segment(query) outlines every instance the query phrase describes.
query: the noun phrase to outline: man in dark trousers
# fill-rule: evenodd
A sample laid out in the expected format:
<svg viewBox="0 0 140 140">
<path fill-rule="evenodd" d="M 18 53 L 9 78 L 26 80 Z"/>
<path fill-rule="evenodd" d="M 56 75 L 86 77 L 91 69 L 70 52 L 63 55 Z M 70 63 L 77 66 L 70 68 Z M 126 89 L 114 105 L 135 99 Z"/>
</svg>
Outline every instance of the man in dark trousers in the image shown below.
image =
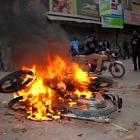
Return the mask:
<svg viewBox="0 0 140 140">
<path fill-rule="evenodd" d="M 125 38 L 123 45 L 124 54 L 123 59 L 127 59 L 126 58 L 127 55 L 128 59 L 130 58 L 129 47 L 129 43 L 128 39 Z"/>
<path fill-rule="evenodd" d="M 140 71 L 140 37 L 138 35 L 137 31 L 133 31 L 133 36 L 131 40 L 132 54 L 133 61 L 134 67 L 134 71 L 137 71 L 138 68 Z M 138 67 L 137 64 L 137 59 L 138 61 Z"/>
</svg>

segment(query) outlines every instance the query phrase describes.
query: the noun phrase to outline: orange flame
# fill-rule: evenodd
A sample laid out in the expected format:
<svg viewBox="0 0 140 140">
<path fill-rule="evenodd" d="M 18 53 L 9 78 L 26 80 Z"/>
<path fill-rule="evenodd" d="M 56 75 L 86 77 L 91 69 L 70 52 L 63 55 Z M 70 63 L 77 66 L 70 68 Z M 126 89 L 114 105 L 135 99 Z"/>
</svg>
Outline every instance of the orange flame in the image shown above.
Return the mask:
<svg viewBox="0 0 140 140">
<path fill-rule="evenodd" d="M 38 70 L 36 65 L 31 69 L 30 70 L 35 73 L 34 74 L 34 82 L 28 87 L 14 94 L 17 96 L 23 96 L 23 101 L 25 105 L 28 119 L 37 120 L 46 120 L 59 119 L 60 115 L 59 108 L 69 106 L 75 103 L 75 99 L 79 98 L 83 95 L 87 97 L 85 98 L 90 98 L 92 92 L 88 90 L 87 84 L 88 85 L 90 81 L 90 80 L 87 73 L 83 71 L 82 70 L 79 66 L 78 64 L 72 62 L 66 63 L 61 57 L 57 56 L 53 57 L 55 58 L 48 58 L 48 65 L 42 70 Z M 27 69 L 25 66 L 23 69 Z"/>
</svg>

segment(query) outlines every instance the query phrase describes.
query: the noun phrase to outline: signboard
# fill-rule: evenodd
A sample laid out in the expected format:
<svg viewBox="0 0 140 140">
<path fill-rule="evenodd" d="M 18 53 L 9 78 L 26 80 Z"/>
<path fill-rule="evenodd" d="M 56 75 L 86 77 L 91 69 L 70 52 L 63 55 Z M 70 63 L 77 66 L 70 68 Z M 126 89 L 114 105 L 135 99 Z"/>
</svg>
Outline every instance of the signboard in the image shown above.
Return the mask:
<svg viewBox="0 0 140 140">
<path fill-rule="evenodd" d="M 101 18 L 102 22 L 102 27 L 111 28 L 123 28 L 123 19 L 119 17 L 107 16 L 102 16 L 102 20 Z"/>
<path fill-rule="evenodd" d="M 100 15 L 103 16 L 107 16 L 111 15 L 118 16 L 122 16 L 122 12 L 123 14 L 122 9 L 123 9 L 122 6 L 121 0 L 100 0 Z"/>
<path fill-rule="evenodd" d="M 111 13 L 111 0 L 100 0 L 100 16 L 110 15 Z"/>
<path fill-rule="evenodd" d="M 110 8 L 110 13 L 109 15 L 105 15 L 105 14 L 101 17 L 102 27 L 111 28 L 123 28 L 123 18 L 122 5 L 121 0 L 109 0 L 111 1 L 110 6 L 111 10 Z"/>
<path fill-rule="evenodd" d="M 123 7 L 121 1 L 122 0 L 112 0 L 111 7 L 111 15 L 116 16 L 121 16 L 122 18 L 123 10 L 122 12 Z"/>
<path fill-rule="evenodd" d="M 132 4 L 131 5 L 131 9 L 129 10 L 124 10 L 124 21 L 126 24 L 139 25 L 140 25 L 140 0 L 133 0 Z"/>
<path fill-rule="evenodd" d="M 74 14 L 74 5 L 73 7 L 74 1 L 72 0 L 50 0 L 50 11 L 58 13 L 69 14 Z"/>
<path fill-rule="evenodd" d="M 77 15 L 80 15 L 92 17 L 98 17 L 99 15 L 99 5 L 98 0 L 76 0 L 77 4 L 76 2 L 77 11 Z"/>
<path fill-rule="evenodd" d="M 111 0 L 100 0 L 100 14 L 101 16 L 110 15 L 111 13 Z"/>
<path fill-rule="evenodd" d="M 126 24 L 139 25 L 140 25 L 140 13 L 139 12 L 135 12 L 127 10 L 125 10 L 124 13 L 124 21 Z"/>
</svg>

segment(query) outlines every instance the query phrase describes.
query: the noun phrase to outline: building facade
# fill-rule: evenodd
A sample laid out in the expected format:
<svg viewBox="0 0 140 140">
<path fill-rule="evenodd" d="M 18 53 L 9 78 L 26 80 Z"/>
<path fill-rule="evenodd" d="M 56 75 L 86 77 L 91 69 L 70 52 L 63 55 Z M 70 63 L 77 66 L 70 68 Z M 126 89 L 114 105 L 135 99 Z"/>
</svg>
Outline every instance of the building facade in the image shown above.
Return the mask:
<svg viewBox="0 0 140 140">
<path fill-rule="evenodd" d="M 136 25 L 140 25 L 140 0 L 122 0 L 118 2 L 122 2 L 123 6 L 123 13 L 124 27 L 123 29 L 109 28 L 103 28 L 101 24 L 101 19 L 99 11 L 100 7 L 99 0 L 74 0 L 76 1 L 70 0 L 50 0 L 49 3 L 49 9 L 47 13 L 47 17 L 51 20 L 56 22 L 60 24 L 63 29 L 68 33 L 70 40 L 73 36 L 77 36 L 79 39 L 83 39 L 86 35 L 88 35 L 91 30 L 95 30 L 98 34 L 98 38 L 101 39 L 105 38 L 109 40 L 111 44 L 112 47 L 121 47 L 122 49 L 123 43 L 123 39 L 125 35 L 129 38 L 130 38 L 132 30 L 140 28 Z M 114 0 L 115 2 L 119 0 Z"/>
</svg>

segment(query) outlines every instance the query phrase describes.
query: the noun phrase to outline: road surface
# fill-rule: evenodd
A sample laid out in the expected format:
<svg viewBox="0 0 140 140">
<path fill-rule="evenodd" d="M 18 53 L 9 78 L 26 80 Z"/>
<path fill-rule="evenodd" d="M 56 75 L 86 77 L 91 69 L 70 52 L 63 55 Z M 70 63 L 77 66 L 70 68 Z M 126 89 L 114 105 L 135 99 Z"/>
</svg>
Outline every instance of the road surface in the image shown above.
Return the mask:
<svg viewBox="0 0 140 140">
<path fill-rule="evenodd" d="M 112 123 L 108 124 L 86 121 L 71 119 L 72 120 L 50 121 L 51 122 L 45 121 L 32 121 L 24 119 L 24 114 L 18 112 L 14 112 L 8 109 L 7 102 L 14 96 L 11 94 L 1 94 L 0 97 L 0 140 L 125 140 L 127 136 L 132 135 L 140 138 L 140 87 L 137 85 L 140 85 L 140 72 L 134 72 L 131 60 L 126 60 L 122 62 L 124 62 L 126 69 L 126 76 L 121 79 L 113 79 L 116 83 L 114 87 L 111 92 L 121 95 L 123 97 L 124 103 L 123 108 L 121 113 L 116 113 L 112 115 Z M 6 73 L 0 72 L 0 76 L 3 77 Z M 111 77 L 107 72 L 106 75 Z"/>
</svg>

